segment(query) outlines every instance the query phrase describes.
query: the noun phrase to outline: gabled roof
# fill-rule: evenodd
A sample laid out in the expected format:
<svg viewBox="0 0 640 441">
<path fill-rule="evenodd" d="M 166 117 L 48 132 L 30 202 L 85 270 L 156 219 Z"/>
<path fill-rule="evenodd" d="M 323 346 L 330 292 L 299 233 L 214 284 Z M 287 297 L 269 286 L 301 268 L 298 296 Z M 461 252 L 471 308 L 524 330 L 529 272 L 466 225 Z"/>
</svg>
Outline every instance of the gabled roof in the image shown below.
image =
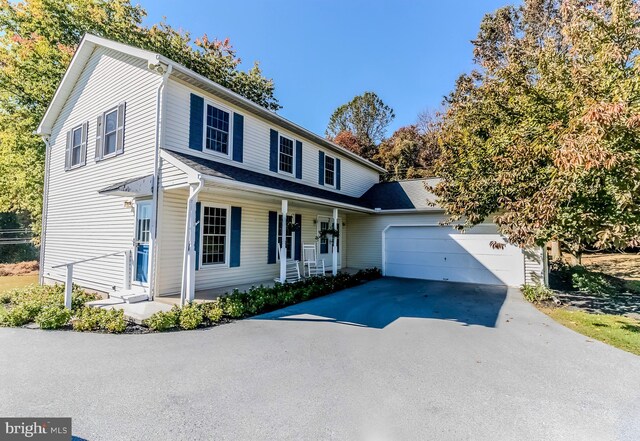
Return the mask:
<svg viewBox="0 0 640 441">
<path fill-rule="evenodd" d="M 172 76 L 210 93 L 264 119 L 297 135 L 306 138 L 331 151 L 347 157 L 380 173 L 386 173 L 385 169 L 338 145 L 302 127 L 238 94 L 162 55 L 107 39 L 90 34 L 85 34 L 36 132 L 42 136 L 50 134 L 53 125 L 58 117 L 86 63 L 97 46 L 101 46 L 145 60 L 151 67 L 162 63 L 171 67 Z"/>
</svg>

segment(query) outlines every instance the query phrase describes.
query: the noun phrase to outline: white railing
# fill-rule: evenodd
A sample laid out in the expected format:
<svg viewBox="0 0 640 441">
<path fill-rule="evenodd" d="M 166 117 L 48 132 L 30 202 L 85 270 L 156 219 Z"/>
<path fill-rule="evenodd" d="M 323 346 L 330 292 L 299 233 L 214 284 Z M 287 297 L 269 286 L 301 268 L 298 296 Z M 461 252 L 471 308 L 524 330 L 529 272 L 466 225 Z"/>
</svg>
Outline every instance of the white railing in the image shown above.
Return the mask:
<svg viewBox="0 0 640 441">
<path fill-rule="evenodd" d="M 64 300 L 66 308 L 71 309 L 72 303 L 73 270 L 75 265 L 104 258 L 124 254 L 124 268 L 123 285 L 125 290 L 130 289 L 130 285 L 131 279 L 130 275 L 131 263 L 131 249 L 120 251 L 89 258 L 66 263 L 52 266 L 52 269 L 55 269 L 65 267 L 65 291 Z"/>
</svg>

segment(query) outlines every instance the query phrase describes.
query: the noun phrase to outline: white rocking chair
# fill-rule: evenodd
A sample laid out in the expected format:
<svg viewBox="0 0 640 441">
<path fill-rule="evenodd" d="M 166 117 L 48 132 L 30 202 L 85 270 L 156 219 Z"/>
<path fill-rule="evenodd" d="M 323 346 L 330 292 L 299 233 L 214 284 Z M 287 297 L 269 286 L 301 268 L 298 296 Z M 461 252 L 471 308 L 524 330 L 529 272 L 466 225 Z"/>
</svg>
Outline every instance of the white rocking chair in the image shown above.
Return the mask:
<svg viewBox="0 0 640 441">
<path fill-rule="evenodd" d="M 318 260 L 316 246 L 312 244 L 309 245 L 303 244 L 303 262 L 305 273 L 305 275 L 312 276 L 325 275 L 325 263 L 323 259 Z"/>
<path fill-rule="evenodd" d="M 291 259 L 287 259 L 286 264 L 286 277 L 285 281 L 290 283 L 295 282 L 301 280 L 301 275 L 299 267 L 299 261 Z M 280 260 L 281 252 L 280 247 L 278 247 L 278 257 Z M 279 277 L 275 279 L 276 283 L 280 281 Z"/>
</svg>

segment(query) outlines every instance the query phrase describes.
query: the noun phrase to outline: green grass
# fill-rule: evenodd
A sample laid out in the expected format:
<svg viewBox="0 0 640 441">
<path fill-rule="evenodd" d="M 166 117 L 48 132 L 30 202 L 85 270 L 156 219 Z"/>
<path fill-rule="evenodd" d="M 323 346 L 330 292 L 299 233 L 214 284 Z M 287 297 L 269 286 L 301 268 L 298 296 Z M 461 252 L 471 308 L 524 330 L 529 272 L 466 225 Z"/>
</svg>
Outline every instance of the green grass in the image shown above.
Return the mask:
<svg viewBox="0 0 640 441">
<path fill-rule="evenodd" d="M 558 322 L 571 329 L 584 335 L 603 342 L 636 355 L 640 355 L 640 321 L 622 316 L 616 315 L 593 314 L 580 311 L 573 311 L 560 308 L 540 308 L 544 312 Z"/>
<path fill-rule="evenodd" d="M 29 285 L 38 283 L 38 275 L 19 275 L 15 276 L 4 276 L 0 277 L 0 292 L 8 291 L 15 288 L 21 288 Z"/>
</svg>

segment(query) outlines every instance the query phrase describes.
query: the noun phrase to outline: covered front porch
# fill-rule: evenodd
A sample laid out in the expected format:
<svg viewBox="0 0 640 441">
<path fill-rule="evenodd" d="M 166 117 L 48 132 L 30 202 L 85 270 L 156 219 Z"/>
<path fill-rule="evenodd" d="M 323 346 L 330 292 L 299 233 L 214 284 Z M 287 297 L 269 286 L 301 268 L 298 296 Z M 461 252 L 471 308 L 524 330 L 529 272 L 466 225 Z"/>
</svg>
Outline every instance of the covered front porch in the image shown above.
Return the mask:
<svg viewBox="0 0 640 441">
<path fill-rule="evenodd" d="M 182 304 L 197 300 L 212 300 L 235 289 L 244 290 L 252 286 L 267 285 L 286 281 L 292 262 L 297 262 L 301 276 L 310 274 L 303 258 L 303 248 L 313 248 L 326 273 L 333 274 L 348 266 L 347 248 L 349 215 L 360 211 L 346 204 L 267 188 L 239 186 L 237 182 L 210 178 L 198 173 L 189 183 L 164 186 L 160 196 L 158 223 L 158 251 L 155 273 L 155 300 Z"/>
</svg>

